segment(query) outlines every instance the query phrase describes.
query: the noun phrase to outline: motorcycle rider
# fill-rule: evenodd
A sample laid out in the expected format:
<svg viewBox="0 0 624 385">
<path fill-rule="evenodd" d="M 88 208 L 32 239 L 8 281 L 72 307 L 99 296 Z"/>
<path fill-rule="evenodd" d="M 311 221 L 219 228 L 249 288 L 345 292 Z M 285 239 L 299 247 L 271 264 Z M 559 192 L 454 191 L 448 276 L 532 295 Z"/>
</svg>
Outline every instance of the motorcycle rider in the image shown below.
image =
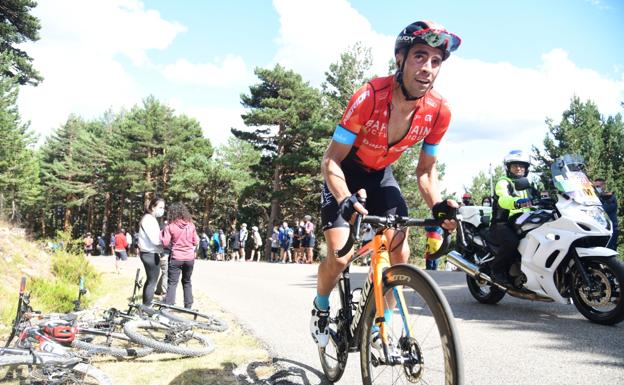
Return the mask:
<svg viewBox="0 0 624 385">
<path fill-rule="evenodd" d="M 509 269 L 512 263 L 521 257 L 517 249 L 520 238 L 514 229 L 513 224 L 516 218 L 524 212 L 530 211 L 531 199 L 536 197 L 536 191 L 532 187 L 522 190 L 517 190 L 514 181 L 528 176 L 530 164 L 530 157 L 521 150 L 512 150 L 504 157 L 504 166 L 507 173 L 496 184 L 493 205 L 493 218 L 491 228 L 491 234 L 495 242 L 499 244 L 500 248 L 492 264 L 493 279 L 500 282 L 509 282 Z"/>
</svg>

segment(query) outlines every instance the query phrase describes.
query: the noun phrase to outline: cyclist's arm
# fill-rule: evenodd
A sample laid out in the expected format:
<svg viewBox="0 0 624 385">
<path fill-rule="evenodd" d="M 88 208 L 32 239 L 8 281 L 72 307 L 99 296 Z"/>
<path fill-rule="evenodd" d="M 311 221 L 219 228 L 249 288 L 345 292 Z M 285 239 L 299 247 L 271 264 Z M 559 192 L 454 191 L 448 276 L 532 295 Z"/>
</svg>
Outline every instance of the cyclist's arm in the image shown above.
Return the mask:
<svg viewBox="0 0 624 385">
<path fill-rule="evenodd" d="M 430 208 L 436 203 L 442 200 L 439 190 L 438 183 L 438 174 L 435 166 L 437 157 L 429 154 L 423 149 L 420 154 L 416 172 L 419 190 L 428 207 Z"/>
<path fill-rule="evenodd" d="M 352 144 L 344 143 L 340 143 L 335 140 L 332 140 L 325 153 L 322 161 L 321 170 L 325 181 L 330 191 L 338 203 L 351 195 L 346 182 L 344 173 L 341 167 L 341 163 L 347 156 L 352 148 Z"/>
</svg>

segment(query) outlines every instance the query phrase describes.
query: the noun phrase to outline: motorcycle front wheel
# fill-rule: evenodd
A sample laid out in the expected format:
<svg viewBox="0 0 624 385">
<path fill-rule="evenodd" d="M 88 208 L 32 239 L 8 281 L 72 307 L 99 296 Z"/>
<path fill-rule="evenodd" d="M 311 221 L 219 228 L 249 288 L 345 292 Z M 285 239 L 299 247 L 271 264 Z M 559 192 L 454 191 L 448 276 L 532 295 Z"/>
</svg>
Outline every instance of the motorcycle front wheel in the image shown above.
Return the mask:
<svg viewBox="0 0 624 385">
<path fill-rule="evenodd" d="M 615 257 L 588 257 L 581 260 L 584 267 L 594 285 L 593 289 L 586 285 L 577 269 L 574 270 L 572 278 L 572 294 L 573 302 L 579 312 L 588 319 L 593 322 L 606 325 L 611 325 L 616 324 L 624 320 L 624 294 L 622 290 L 622 285 L 624 282 L 624 264 Z"/>
</svg>

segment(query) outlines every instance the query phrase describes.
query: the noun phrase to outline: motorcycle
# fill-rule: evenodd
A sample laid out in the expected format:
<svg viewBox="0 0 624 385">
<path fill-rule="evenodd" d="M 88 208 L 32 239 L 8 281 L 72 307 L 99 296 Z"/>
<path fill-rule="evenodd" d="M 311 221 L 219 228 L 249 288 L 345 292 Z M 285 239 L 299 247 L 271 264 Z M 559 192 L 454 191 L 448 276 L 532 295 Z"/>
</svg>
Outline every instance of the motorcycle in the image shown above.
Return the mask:
<svg viewBox="0 0 624 385">
<path fill-rule="evenodd" d="M 521 238 L 518 249 L 522 259 L 513 263 L 508 271 L 512 282 L 498 282 L 493 279 L 491 265 L 500 247 L 490 233 L 489 207 L 469 206 L 460 208 L 456 250 L 449 252 L 447 260 L 466 273 L 467 285 L 472 296 L 481 303 L 496 304 L 507 294 L 525 299 L 566 304 L 572 302 L 580 313 L 592 322 L 609 325 L 624 321 L 624 294 L 621 287 L 624 282 L 624 263 L 617 258 L 617 252 L 605 247 L 612 234 L 613 225 L 604 211 L 591 183 L 583 171 L 584 165 L 582 158 L 570 154 L 556 160 L 551 167 L 554 185 L 557 189 L 557 199 L 545 198 L 532 200 L 531 212 L 526 212 L 516 218 L 513 227 Z M 516 182 L 516 190 L 527 188 L 529 184 L 525 177 Z"/>
</svg>

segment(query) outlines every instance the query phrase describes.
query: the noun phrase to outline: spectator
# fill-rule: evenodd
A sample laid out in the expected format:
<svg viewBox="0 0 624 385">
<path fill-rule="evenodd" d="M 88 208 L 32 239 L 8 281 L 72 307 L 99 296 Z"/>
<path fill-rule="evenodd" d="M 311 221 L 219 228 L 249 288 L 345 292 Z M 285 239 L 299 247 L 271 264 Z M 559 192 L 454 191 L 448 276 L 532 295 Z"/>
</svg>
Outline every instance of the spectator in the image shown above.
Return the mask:
<svg viewBox="0 0 624 385">
<path fill-rule="evenodd" d="M 219 229 L 218 235 L 219 243 L 220 247 L 217 252 L 217 260 L 221 261 L 225 259 L 225 254 L 227 246 L 226 237 L 223 230 Z"/>
<path fill-rule="evenodd" d="M 279 236 L 279 231 L 277 226 L 274 226 L 271 238 L 269 239 L 271 243 L 271 253 L 270 262 L 277 262 L 279 258 L 280 249 Z"/>
<path fill-rule="evenodd" d="M 210 241 L 206 233 L 202 233 L 199 243 L 200 258 L 203 259 L 208 259 L 208 250 L 210 247 Z"/>
<path fill-rule="evenodd" d="M 151 305 L 157 284 L 160 271 L 160 260 L 163 253 L 163 250 L 159 235 L 160 231 L 158 219 L 164 215 L 165 204 L 164 200 L 156 197 L 152 199 L 146 208 L 145 213 L 140 223 L 138 244 L 140 251 L 140 257 L 146 272 L 146 281 L 143 288 L 143 296 L 142 300 L 144 305 Z"/>
<path fill-rule="evenodd" d="M 293 235 L 292 229 L 289 228 L 287 222 L 283 222 L 282 226 L 280 227 L 279 234 L 279 238 L 281 250 L 281 259 L 282 263 L 286 263 L 286 257 L 288 257 L 288 262 L 292 264 L 292 258 L 290 250 L 292 246 L 292 233 Z"/>
<path fill-rule="evenodd" d="M 91 257 L 93 249 L 94 240 L 90 232 L 87 232 L 83 240 L 85 253 L 87 257 Z"/>
<path fill-rule="evenodd" d="M 130 255 L 132 251 L 133 239 L 131 234 L 128 230 L 125 234 L 127 245 L 127 251 L 128 255 Z"/>
<path fill-rule="evenodd" d="M 295 263 L 300 263 L 304 262 L 304 255 L 303 240 L 305 236 L 305 227 L 304 222 L 302 219 L 298 224 L 294 230 L 293 243 L 293 247 L 294 257 Z"/>
<path fill-rule="evenodd" d="M 254 258 L 254 254 L 257 253 L 257 261 L 259 262 L 261 257 L 262 239 L 258 231 L 258 227 L 253 225 L 252 230 L 252 246 L 250 262 L 251 261 L 253 262 Z"/>
<path fill-rule="evenodd" d="M 105 237 L 103 233 L 100 237 L 99 235 L 97 239 L 97 244 L 98 250 L 100 255 L 105 255 L 106 250 L 106 246 Z"/>
<path fill-rule="evenodd" d="M 170 248 L 163 246 L 163 251 L 160 256 L 159 265 L 160 273 L 156 287 L 155 294 L 161 296 L 165 296 L 168 284 L 168 273 L 169 259 L 171 252 Z M 164 225 L 160 227 L 160 231 L 166 227 L 169 221 L 164 220 L 163 224 Z"/>
<path fill-rule="evenodd" d="M 243 223 L 240 230 L 239 235 L 239 248 L 241 260 L 244 262 L 245 260 L 245 250 L 246 242 L 248 238 L 248 234 L 247 225 L 246 223 Z"/>
<path fill-rule="evenodd" d="M 619 234 L 619 225 L 617 215 L 617 200 L 615 194 L 612 192 L 607 192 L 606 187 L 606 180 L 603 178 L 596 178 L 594 181 L 594 185 L 604 209 L 611 221 L 613 229 L 611 237 L 607 245 L 607 247 L 613 250 L 617 250 L 617 241 Z"/>
<path fill-rule="evenodd" d="M 232 229 L 229 236 L 229 242 L 228 247 L 230 251 L 230 260 L 238 261 L 239 259 L 239 251 L 240 247 L 239 236 L 239 231 L 236 231 L 236 229 L 234 225 L 232 225 Z"/>
<path fill-rule="evenodd" d="M 184 296 L 184 308 L 189 309 L 192 307 L 193 301 L 191 277 L 193 271 L 195 256 L 195 247 L 199 241 L 190 213 L 183 203 L 175 203 L 170 206 L 168 218 L 169 223 L 162 231 L 160 237 L 162 243 L 164 247 L 169 247 L 171 251 L 168 272 L 168 284 L 165 303 L 172 305 L 175 303 L 176 292 L 181 273 L 182 277 L 182 284 Z"/>
<path fill-rule="evenodd" d="M 481 204 L 482 206 L 491 207 L 492 205 L 492 200 L 490 196 L 485 196 L 482 200 Z"/>
<path fill-rule="evenodd" d="M 304 218 L 305 222 L 305 235 L 303 239 L 303 246 L 305 250 L 305 263 L 310 264 L 313 262 L 313 250 L 315 243 L 314 225 L 311 221 L 311 216 L 306 214 Z"/>
<path fill-rule="evenodd" d="M 114 238 L 115 244 L 114 248 L 115 262 L 115 268 L 118 275 L 120 272 L 120 268 L 119 261 L 126 261 L 128 258 L 127 252 L 126 250 L 128 246 L 124 230 L 120 228 L 118 232 Z"/>
<path fill-rule="evenodd" d="M 462 204 L 465 206 L 474 206 L 474 203 L 472 199 L 472 195 L 469 193 L 467 192 L 462 195 Z"/>
</svg>

